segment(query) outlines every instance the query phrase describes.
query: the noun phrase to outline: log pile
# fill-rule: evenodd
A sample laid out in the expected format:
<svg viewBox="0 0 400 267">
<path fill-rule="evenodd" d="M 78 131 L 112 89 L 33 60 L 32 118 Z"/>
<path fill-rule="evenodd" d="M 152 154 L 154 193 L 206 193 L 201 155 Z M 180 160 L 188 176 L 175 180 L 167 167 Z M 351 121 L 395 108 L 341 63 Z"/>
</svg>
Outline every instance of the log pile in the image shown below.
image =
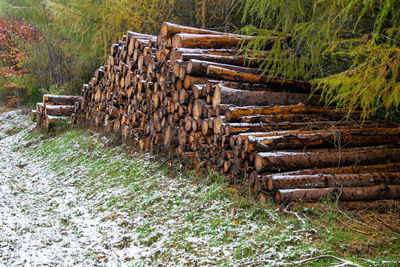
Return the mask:
<svg viewBox="0 0 400 267">
<path fill-rule="evenodd" d="M 78 118 L 110 132 L 121 134 L 123 141 L 129 141 L 144 150 L 156 153 L 164 151 L 176 153 L 181 162 L 191 162 L 196 170 L 214 169 L 232 177 L 232 181 L 245 184 L 254 193 L 273 192 L 275 200 L 280 203 L 295 201 L 316 201 L 336 194 L 342 201 L 393 199 L 400 199 L 400 152 L 399 125 L 383 122 L 366 121 L 362 124 L 357 123 L 360 113 L 354 111 L 349 119 L 344 121 L 347 111 L 320 107 L 318 94 L 310 97 L 311 84 L 305 81 L 290 80 L 271 76 L 257 68 L 259 63 L 267 57 L 275 39 L 271 38 L 262 53 L 243 52 L 238 46 L 252 40 L 252 37 L 181 26 L 164 22 L 158 36 L 129 32 L 118 43 L 111 45 L 111 53 L 105 65 L 98 68 L 90 82 L 83 86 L 81 107 L 79 111 Z"/>
<path fill-rule="evenodd" d="M 36 104 L 36 109 L 32 110 L 32 114 L 33 120 L 37 122 L 37 124 L 44 127 L 48 131 L 52 125 L 58 121 L 63 121 L 67 119 L 77 112 L 79 108 L 82 98 L 81 96 L 61 95 L 54 95 L 44 94 L 43 97 L 43 102 Z"/>
</svg>

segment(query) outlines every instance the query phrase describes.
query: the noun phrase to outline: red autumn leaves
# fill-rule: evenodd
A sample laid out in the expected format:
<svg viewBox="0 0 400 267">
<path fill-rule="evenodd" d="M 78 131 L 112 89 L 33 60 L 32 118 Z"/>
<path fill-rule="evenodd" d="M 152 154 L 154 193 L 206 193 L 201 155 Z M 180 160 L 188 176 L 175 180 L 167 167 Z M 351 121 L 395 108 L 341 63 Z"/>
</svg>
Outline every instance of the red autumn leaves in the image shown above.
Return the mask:
<svg viewBox="0 0 400 267">
<path fill-rule="evenodd" d="M 24 43 L 34 41 L 39 41 L 41 37 L 40 35 L 32 25 L 16 20 L 0 18 L 0 58 L 3 66 L 0 70 L 0 74 L 7 76 L 12 75 L 20 76 L 29 73 L 29 70 L 22 66 L 22 61 L 28 58 L 27 57 L 23 49 Z M 7 82 L 2 87 L 9 87 L 11 83 Z"/>
</svg>

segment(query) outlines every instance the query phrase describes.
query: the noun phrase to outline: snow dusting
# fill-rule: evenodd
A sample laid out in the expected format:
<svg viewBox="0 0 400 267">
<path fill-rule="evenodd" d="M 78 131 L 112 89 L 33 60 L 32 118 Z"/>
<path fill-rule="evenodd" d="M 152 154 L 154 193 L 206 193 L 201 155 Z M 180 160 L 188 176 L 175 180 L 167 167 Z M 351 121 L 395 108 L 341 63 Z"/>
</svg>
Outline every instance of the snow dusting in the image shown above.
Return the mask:
<svg viewBox="0 0 400 267">
<path fill-rule="evenodd" d="M 279 265 L 297 258 L 314 254 L 317 250 L 311 246 L 311 236 L 300 223 L 295 225 L 280 225 L 277 211 L 262 209 L 242 209 L 230 197 L 226 197 L 219 183 L 199 183 L 178 172 L 171 172 L 162 166 L 149 155 L 135 152 L 128 152 L 129 148 L 122 146 L 111 146 L 109 139 L 80 130 L 71 130 L 54 136 L 38 133 L 28 116 L 21 111 L 0 112 L 0 265 L 15 266 L 177 266 L 212 265 L 233 265 L 260 259 L 265 260 L 270 265 Z M 232 190 L 233 199 L 236 190 Z"/>
</svg>

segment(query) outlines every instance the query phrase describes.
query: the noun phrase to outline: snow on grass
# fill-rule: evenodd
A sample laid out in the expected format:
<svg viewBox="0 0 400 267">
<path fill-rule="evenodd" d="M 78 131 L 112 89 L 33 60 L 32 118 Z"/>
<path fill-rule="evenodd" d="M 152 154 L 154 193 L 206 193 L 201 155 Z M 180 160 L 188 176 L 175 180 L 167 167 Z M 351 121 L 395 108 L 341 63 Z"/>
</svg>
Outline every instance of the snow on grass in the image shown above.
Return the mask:
<svg viewBox="0 0 400 267">
<path fill-rule="evenodd" d="M 1 185 L 0 204 L 1 219 L 0 238 L 1 261 L 7 265 L 103 265 L 107 266 L 124 265 L 191 265 L 230 264 L 260 256 L 273 258 L 279 261 L 292 258 L 302 253 L 309 252 L 308 246 L 304 245 L 304 251 L 297 252 L 290 247 L 300 241 L 305 241 L 303 235 L 290 234 L 291 229 L 285 229 L 280 233 L 271 232 L 269 224 L 277 218 L 275 212 L 258 210 L 244 211 L 239 208 L 227 197 L 220 183 L 195 183 L 178 172 L 168 175 L 166 169 L 149 160 L 149 155 L 137 153 L 126 153 L 127 148 L 120 146 L 113 147 L 108 145 L 109 140 L 77 130 L 67 132 L 55 137 L 31 134 L 34 126 L 20 110 L 0 114 L 0 181 Z M 268 219 L 263 222 L 259 217 Z"/>
<path fill-rule="evenodd" d="M 117 266 L 185 266 L 208 265 L 232 265 L 262 259 L 270 265 L 278 265 L 316 254 L 319 250 L 312 244 L 313 228 L 305 226 L 295 218 L 282 218 L 275 209 L 245 204 L 235 189 L 226 187 L 218 174 L 212 173 L 202 181 L 195 179 L 191 173 L 185 174 L 167 168 L 147 154 L 132 152 L 130 148 L 123 146 L 112 146 L 109 139 L 81 130 L 72 130 L 53 136 L 34 133 L 34 126 L 21 111 L 0 114 L 0 264 L 8 265 Z"/>
</svg>

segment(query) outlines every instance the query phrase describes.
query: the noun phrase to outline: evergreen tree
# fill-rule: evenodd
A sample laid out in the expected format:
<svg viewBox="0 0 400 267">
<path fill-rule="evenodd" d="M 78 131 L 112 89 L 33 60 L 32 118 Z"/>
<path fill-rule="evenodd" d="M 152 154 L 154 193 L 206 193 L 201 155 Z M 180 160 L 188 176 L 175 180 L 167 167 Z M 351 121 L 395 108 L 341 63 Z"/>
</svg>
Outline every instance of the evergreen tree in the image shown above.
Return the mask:
<svg viewBox="0 0 400 267">
<path fill-rule="evenodd" d="M 375 114 L 377 110 L 382 108 L 388 111 L 398 108 L 400 101 L 400 83 L 399 79 L 400 57 L 400 0 L 322 0 L 318 1 L 308 0 L 244 0 L 240 3 L 243 10 L 243 21 L 251 24 L 243 28 L 244 33 L 256 35 L 257 39 L 247 47 L 257 50 L 262 50 L 268 37 L 272 35 L 280 37 L 274 46 L 270 58 L 263 64 L 263 68 L 268 69 L 273 74 L 291 78 L 312 79 L 317 89 L 322 89 L 324 98 L 327 104 L 336 103 L 338 107 L 342 107 L 352 109 L 361 108 L 365 117 Z"/>
</svg>

